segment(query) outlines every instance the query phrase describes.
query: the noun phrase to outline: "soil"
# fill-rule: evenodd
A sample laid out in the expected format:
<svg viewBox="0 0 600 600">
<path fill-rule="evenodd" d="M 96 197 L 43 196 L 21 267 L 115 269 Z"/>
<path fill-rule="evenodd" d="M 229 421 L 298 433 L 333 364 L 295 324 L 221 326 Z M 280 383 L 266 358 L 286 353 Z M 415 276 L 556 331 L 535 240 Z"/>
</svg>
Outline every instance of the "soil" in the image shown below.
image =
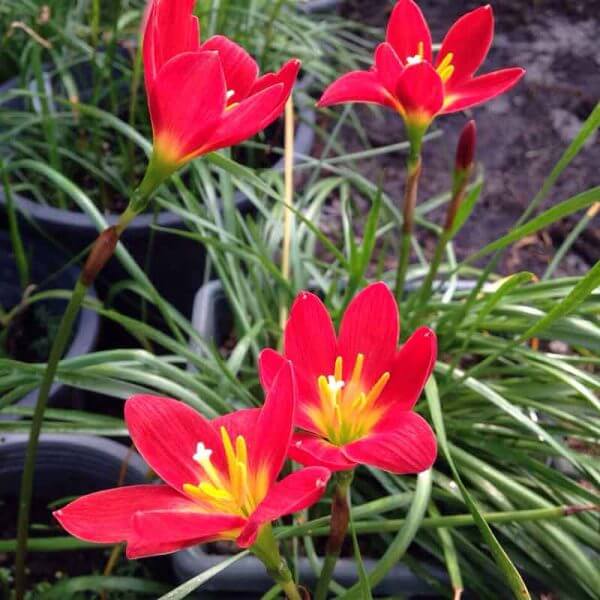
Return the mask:
<svg viewBox="0 0 600 600">
<path fill-rule="evenodd" d="M 485 188 L 468 225 L 456 238 L 457 256 L 463 258 L 506 233 L 515 223 L 597 102 L 600 89 L 600 56 L 597 52 L 597 41 L 600 36 L 600 21 L 595 17 L 598 7 L 597 0 L 514 0 L 494 3 L 496 32 L 492 47 L 481 72 L 509 66 L 523 66 L 527 71 L 525 78 L 511 91 L 490 102 L 461 114 L 441 117 L 434 124 L 445 134 L 424 148 L 424 173 L 421 181 L 420 200 L 448 190 L 456 140 L 467 118 L 476 118 L 478 131 L 477 159 L 485 171 Z M 526 269 L 542 275 L 559 244 L 582 216 L 578 215 L 559 222 L 542 234 L 529 237 L 504 255 L 500 270 L 505 273 Z M 572 163 L 551 191 L 543 207 L 562 201 L 599 183 L 598 162 L 599 141 L 597 135 Z M 362 107 L 358 110 L 372 145 L 381 146 L 405 139 L 402 121 L 391 110 Z M 595 217 L 555 274 L 580 274 L 600 258 L 600 217 Z M 431 27 L 434 41 L 439 41 L 456 18 L 482 3 L 471 1 L 439 2 L 420 0 L 420 5 Z M 396 154 L 373 160 L 360 161 L 357 168 L 374 182 L 385 169 L 385 190 L 392 197 L 401 197 L 404 179 L 404 157 Z M 384 28 L 394 2 L 385 0 L 347 0 L 342 13 L 359 22 Z M 345 141 L 349 152 L 365 149 L 355 133 L 347 129 Z M 434 241 L 430 234 L 420 231 L 419 236 L 427 251 L 433 249 Z M 443 207 L 430 215 L 441 225 L 444 211 Z"/>
</svg>

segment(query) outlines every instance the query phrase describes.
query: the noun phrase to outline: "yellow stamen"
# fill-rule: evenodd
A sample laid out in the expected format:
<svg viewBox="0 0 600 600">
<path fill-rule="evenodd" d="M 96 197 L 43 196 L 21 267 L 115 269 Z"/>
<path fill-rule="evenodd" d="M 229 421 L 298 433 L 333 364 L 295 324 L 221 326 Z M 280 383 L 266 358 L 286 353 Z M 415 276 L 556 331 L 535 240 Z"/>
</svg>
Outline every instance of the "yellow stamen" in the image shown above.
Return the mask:
<svg viewBox="0 0 600 600">
<path fill-rule="evenodd" d="M 330 400 L 330 391 L 327 378 L 322 374 L 318 379 L 318 385 L 321 399 L 323 403 L 327 404 Z"/>
<path fill-rule="evenodd" d="M 454 53 L 450 52 L 445 55 L 443 59 L 440 63 L 437 68 L 438 72 L 442 71 L 448 66 L 452 63 L 453 58 L 453 54 Z"/>
<path fill-rule="evenodd" d="M 418 44 L 417 54 L 421 57 L 421 60 L 424 56 L 424 44 L 421 40 Z"/>
<path fill-rule="evenodd" d="M 367 395 L 365 405 L 369 406 L 378 398 L 390 378 L 390 372 L 385 372 L 377 381 L 368 393 Z"/>
<path fill-rule="evenodd" d="M 342 357 L 338 356 L 336 359 L 335 363 L 334 376 L 336 380 L 340 381 L 342 380 L 343 370 L 343 364 Z"/>
<path fill-rule="evenodd" d="M 212 450 L 206 448 L 203 443 L 199 442 L 197 446 L 197 450 L 194 456 L 194 460 L 200 464 L 210 481 L 217 487 L 222 487 L 222 483 L 219 475 L 211 462 L 210 457 L 212 453 Z"/>
<path fill-rule="evenodd" d="M 232 482 L 234 495 L 241 507 L 245 504 L 247 496 L 248 486 L 247 467 L 245 463 L 238 461 L 236 465 L 236 476 Z"/>
<path fill-rule="evenodd" d="M 446 83 L 453 73 L 454 71 L 454 67 L 453 65 L 449 65 L 443 70 L 438 72 L 443 83 Z"/>
<path fill-rule="evenodd" d="M 217 487 L 210 483 L 204 480 L 198 487 L 199 490 L 205 494 L 210 498 L 217 501 L 225 502 L 232 501 L 233 499 L 232 495 L 226 490 L 220 487 Z"/>
<path fill-rule="evenodd" d="M 236 439 L 236 448 L 237 460 L 247 466 L 247 447 L 246 442 L 244 436 L 238 435 Z"/>
<path fill-rule="evenodd" d="M 227 461 L 228 469 L 230 475 L 235 472 L 236 466 L 236 455 L 234 451 L 233 446 L 229 434 L 224 426 L 221 426 L 220 430 L 222 442 L 224 448 Z"/>
<path fill-rule="evenodd" d="M 451 64 L 454 56 L 452 52 L 448 52 L 444 57 L 436 69 L 440 77 L 445 84 L 454 72 L 454 66 Z"/>
<path fill-rule="evenodd" d="M 364 356 L 362 353 L 358 353 L 356 359 L 354 367 L 352 373 L 350 385 L 357 385 L 360 381 L 360 379 L 364 362 Z"/>
<path fill-rule="evenodd" d="M 366 394 L 362 391 L 353 401 L 351 406 L 352 410 L 361 409 L 365 406 L 366 402 Z"/>
</svg>

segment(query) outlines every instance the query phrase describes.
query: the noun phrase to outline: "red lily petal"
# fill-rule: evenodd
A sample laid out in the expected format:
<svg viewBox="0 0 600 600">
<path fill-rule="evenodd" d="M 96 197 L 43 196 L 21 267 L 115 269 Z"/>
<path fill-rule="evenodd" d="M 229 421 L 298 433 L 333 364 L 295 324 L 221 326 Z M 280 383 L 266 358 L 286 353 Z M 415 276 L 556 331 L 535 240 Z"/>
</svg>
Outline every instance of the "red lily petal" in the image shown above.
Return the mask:
<svg viewBox="0 0 600 600">
<path fill-rule="evenodd" d="M 285 515 L 300 511 L 314 504 L 324 494 L 330 475 L 329 470 L 321 467 L 313 467 L 296 471 L 271 487 L 268 494 L 251 516 L 247 524 L 236 541 L 240 547 L 250 547 L 256 539 L 260 526 L 273 521 Z"/>
<path fill-rule="evenodd" d="M 186 404 L 171 399 L 146 395 L 137 395 L 129 399 L 125 405 L 125 419 L 133 442 L 146 461 L 163 480 L 177 490 L 182 490 L 184 483 L 197 484 L 203 470 L 193 459 L 198 443 L 203 442 L 205 446 L 213 451 L 211 459 L 217 469 L 225 470 L 225 460 L 220 437 L 208 420 Z"/>
<path fill-rule="evenodd" d="M 128 486 L 101 491 L 80 497 L 53 514 L 65 530 L 77 538 L 92 542 L 103 543 L 117 543 L 130 539 L 133 533 L 132 519 L 135 512 L 161 509 L 182 510 L 191 507 L 197 509 L 196 505 L 181 494 L 166 485 L 149 485 Z"/>
<path fill-rule="evenodd" d="M 380 79 L 390 93 L 395 94 L 398 81 L 404 69 L 402 63 L 393 48 L 389 43 L 380 43 L 376 49 L 375 54 L 375 69 Z"/>
<path fill-rule="evenodd" d="M 397 87 L 397 96 L 404 109 L 409 121 L 415 121 L 424 126 L 428 125 L 430 121 L 442 108 L 444 101 L 443 83 L 439 75 L 429 63 L 423 62 L 406 68 L 399 80 Z"/>
<path fill-rule="evenodd" d="M 195 0 L 180 0 L 176 1 L 152 0 L 147 13 L 144 30 L 144 65 L 147 79 L 154 79 L 164 64 L 174 57 L 182 53 L 198 51 L 200 44 L 198 19 L 192 14 Z"/>
<path fill-rule="evenodd" d="M 194 152 L 205 143 L 207 138 L 216 128 L 225 107 L 226 85 L 219 58 L 217 52 L 198 52 L 181 54 L 170 60 L 160 71 L 149 96 L 149 105 L 156 142 L 171 160 L 177 161 Z"/>
<path fill-rule="evenodd" d="M 301 292 L 296 298 L 291 308 L 289 318 L 285 328 L 284 339 L 285 354 L 286 358 L 292 361 L 296 370 L 314 382 L 314 389 L 316 395 L 316 384 L 318 376 L 332 374 L 337 354 L 337 346 L 334 326 L 330 316 L 323 302 L 314 294 L 307 292 Z"/>
<path fill-rule="evenodd" d="M 278 115 L 283 108 L 281 100 L 283 84 L 278 84 L 249 97 L 226 111 L 217 127 L 206 144 L 199 153 L 203 154 L 234 145 L 251 137 L 269 125 Z"/>
<path fill-rule="evenodd" d="M 266 479 L 267 489 L 276 478 L 281 470 L 286 459 L 294 425 L 294 415 L 297 393 L 294 371 L 290 362 L 286 361 L 274 380 L 266 395 L 266 399 L 256 422 L 251 443 L 248 448 L 251 472 L 260 478 L 264 472 Z"/>
<path fill-rule="evenodd" d="M 434 332 L 426 327 L 422 327 L 415 331 L 398 352 L 394 358 L 390 374 L 390 379 L 377 402 L 378 406 L 400 407 L 405 410 L 411 410 L 418 399 L 434 367 L 437 353 L 437 340 Z"/>
<path fill-rule="evenodd" d="M 458 19 L 449 30 L 444 39 L 436 61 L 436 68 L 448 53 L 452 53 L 453 57 L 451 63 L 455 69 L 445 85 L 446 92 L 449 93 L 462 83 L 468 81 L 483 62 L 489 50 L 493 39 L 494 21 L 492 8 L 489 4 L 469 12 Z"/>
<path fill-rule="evenodd" d="M 298 394 L 297 401 L 297 407 L 295 417 L 295 425 L 303 429 L 317 433 L 319 431 L 310 418 L 307 413 L 308 407 L 320 404 L 317 392 L 316 381 L 305 376 L 302 371 L 295 369 Z M 274 350 L 269 348 L 261 351 L 259 358 L 259 378 L 264 391 L 267 392 L 270 388 L 275 377 L 287 360 Z"/>
<path fill-rule="evenodd" d="M 356 463 L 348 459 L 340 447 L 335 446 L 322 438 L 308 433 L 298 433 L 294 435 L 287 455 L 293 460 L 307 466 L 321 466 L 333 471 L 349 470 L 355 467 Z"/>
<path fill-rule="evenodd" d="M 423 57 L 425 61 L 431 62 L 432 41 L 428 25 L 418 5 L 412 0 L 399 0 L 393 10 L 388 23 L 386 35 L 386 41 L 390 43 L 401 60 L 406 64 L 406 58 L 419 54 L 419 43 L 423 43 Z"/>
<path fill-rule="evenodd" d="M 470 107 L 480 104 L 497 96 L 514 86 L 525 75 L 525 70 L 521 68 L 515 67 L 500 70 L 477 77 L 452 89 L 452 93 L 446 96 L 445 103 L 442 113 L 446 114 L 463 110 Z"/>
<path fill-rule="evenodd" d="M 246 519 L 238 515 L 202 513 L 197 510 L 179 511 L 159 510 L 144 512 L 136 512 L 132 519 L 133 527 L 132 535 L 128 540 L 126 552 L 127 558 L 131 559 L 164 554 L 176 551 L 186 547 L 218 539 L 229 538 L 238 530 L 246 524 Z"/>
<path fill-rule="evenodd" d="M 260 409 L 256 408 L 238 410 L 213 419 L 211 423 L 216 432 L 220 432 L 221 426 L 224 426 L 228 433 L 231 440 L 235 441 L 238 435 L 242 436 L 247 440 L 252 438 L 260 412 Z"/>
<path fill-rule="evenodd" d="M 229 104 L 240 102 L 247 97 L 257 78 L 259 70 L 258 65 L 246 50 L 224 36 L 217 35 L 210 38 L 201 46 L 201 50 L 210 50 L 217 51 L 222 65 L 228 92 L 235 92 L 227 99 Z"/>
<path fill-rule="evenodd" d="M 395 108 L 397 104 L 391 94 L 387 90 L 384 84 L 377 73 L 373 71 L 353 71 L 342 76 L 332 83 L 325 91 L 316 105 L 322 107 L 349 102 L 372 103 Z"/>
<path fill-rule="evenodd" d="M 436 461 L 437 447 L 435 436 L 428 423 L 419 415 L 413 412 L 397 411 L 394 424 L 388 423 L 391 429 L 374 431 L 367 436 L 344 447 L 343 452 L 347 459 L 357 463 L 372 466 L 387 471 L 398 474 L 418 473 L 427 469 Z"/>
<path fill-rule="evenodd" d="M 284 85 L 282 96 L 286 101 L 295 83 L 302 63 L 296 59 L 292 59 L 284 64 L 278 72 L 274 73 L 267 73 L 257 79 L 252 87 L 250 91 L 250 95 L 256 94 L 263 90 L 275 85 L 280 84 Z"/>
<path fill-rule="evenodd" d="M 389 366 L 396 352 L 399 332 L 399 318 L 397 305 L 393 295 L 385 283 L 379 282 L 367 286 L 351 301 L 342 318 L 338 340 L 339 352 L 343 359 L 343 380 L 349 380 L 358 352 L 365 356 L 362 380 L 368 390 Z"/>
</svg>

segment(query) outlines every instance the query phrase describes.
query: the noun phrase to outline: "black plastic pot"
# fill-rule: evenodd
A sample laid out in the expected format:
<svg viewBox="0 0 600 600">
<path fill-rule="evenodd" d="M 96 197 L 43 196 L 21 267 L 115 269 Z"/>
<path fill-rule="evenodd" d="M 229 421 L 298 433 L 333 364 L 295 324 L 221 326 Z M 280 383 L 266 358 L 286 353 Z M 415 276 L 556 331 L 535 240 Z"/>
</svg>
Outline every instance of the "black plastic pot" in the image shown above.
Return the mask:
<svg viewBox="0 0 600 600">
<path fill-rule="evenodd" d="M 80 270 L 75 266 L 59 271 L 65 262 L 50 244 L 39 238 L 25 236 L 24 240 L 29 264 L 31 281 L 39 286 L 35 291 L 42 291 L 50 289 L 58 289 L 69 290 L 74 288 Z M 9 310 L 21 301 L 22 293 L 19 282 L 17 270 L 10 240 L 5 232 L 0 231 L 0 303 L 5 310 Z M 100 320 L 96 311 L 83 309 L 77 318 L 72 339 L 64 357 L 72 358 L 90 353 L 94 349 L 99 332 Z M 66 301 L 57 299 L 44 301 L 42 304 L 49 314 L 60 318 L 66 306 Z M 64 400 L 67 395 L 67 388 L 58 382 L 52 386 L 49 402 L 53 404 Z M 36 401 L 38 389 L 34 389 L 16 403 L 23 407 L 33 407 Z M 89 292 L 90 297 L 95 297 L 93 286 Z M 56 276 L 49 280 L 47 279 L 56 272 Z"/>
<path fill-rule="evenodd" d="M 201 287 L 195 297 L 192 319 L 193 327 L 205 341 L 221 346 L 232 332 L 233 318 L 222 285 L 220 281 L 212 281 Z M 215 597 L 258 598 L 272 587 L 273 583 L 267 574 L 263 565 L 254 557 L 246 557 L 203 584 L 201 597 L 205 598 L 204 592 L 215 592 Z M 374 590 L 375 595 L 389 596 L 401 592 L 404 597 L 418 596 L 424 594 L 434 594 L 434 591 L 426 581 L 418 577 L 404 565 L 397 564 Z M 173 568 L 176 578 L 182 582 L 223 561 L 225 556 L 207 553 L 205 546 L 198 546 L 173 554 Z M 336 567 L 334 579 L 344 586 L 350 586 L 358 581 L 358 572 L 353 559 L 340 559 Z M 316 578 L 308 559 L 304 558 L 299 561 L 300 582 L 310 587 L 316 583 Z M 441 582 L 447 582 L 447 577 L 444 571 L 435 567 L 423 565 L 431 577 Z M 375 561 L 367 559 L 364 564 L 368 570 L 374 566 Z M 192 346 L 195 351 L 200 350 Z"/>
<path fill-rule="evenodd" d="M 203 281 L 206 258 L 205 249 L 197 242 L 182 236 L 150 229 L 152 224 L 166 228 L 185 228 L 185 222 L 179 215 L 162 210 L 156 217 L 151 213 L 142 214 L 135 219 L 123 234 L 122 241 L 137 263 L 144 268 L 149 250 L 151 258 L 147 274 L 160 293 L 185 315 L 190 316 L 194 294 Z M 73 254 L 79 254 L 93 242 L 98 234 L 97 229 L 86 214 L 75 211 L 63 210 L 36 202 L 20 195 L 14 195 L 15 205 L 25 221 L 42 230 Z M 309 155 L 314 141 L 315 110 L 311 103 L 304 103 L 299 112 L 299 121 L 295 137 L 295 152 L 299 155 Z M 104 296 L 107 289 L 116 282 L 130 277 L 114 256 L 102 273 L 97 285 L 100 295 Z M 244 213 L 252 213 L 252 205 L 248 198 L 241 193 L 237 193 L 235 199 L 238 210 Z M 2 106 L 1 94 L 9 91 L 19 85 L 15 79 L 0 86 L 0 110 Z M 89 64 L 78 67 L 82 72 L 77 71 L 79 80 L 85 82 L 89 77 Z M 19 100 L 12 99 L 5 102 L 4 107 L 19 108 Z M 105 216 L 109 225 L 115 224 L 119 218 L 114 213 Z M 278 170 L 283 170 L 283 157 L 272 166 Z M 0 208 L 5 206 L 4 193 L 0 185 Z M 120 310 L 130 312 L 127 305 L 120 306 Z M 309 82 L 301 82 L 297 89 L 302 89 Z"/>
<path fill-rule="evenodd" d="M 36 460 L 32 506 L 33 522 L 40 521 L 57 524 L 50 515 L 49 503 L 115 487 L 120 483 L 128 485 L 148 483 L 149 469 L 139 455 L 120 443 L 96 436 L 79 435 L 43 434 L 40 439 Z M 0 437 L 0 503 L 3 507 L 3 511 L 16 509 L 27 442 L 28 434 L 10 434 Z M 56 562 L 63 567 L 72 565 L 72 560 L 78 558 L 77 565 L 83 560 L 91 561 L 90 568 L 97 572 L 106 564 L 106 557 L 95 555 L 91 558 L 82 559 L 81 552 L 90 552 L 86 550 L 63 554 L 60 560 L 47 554 L 43 555 L 36 554 L 36 562 L 44 564 L 47 558 Z M 167 581 L 172 579 L 170 561 L 163 557 L 144 559 L 144 564 L 153 579 Z"/>
</svg>

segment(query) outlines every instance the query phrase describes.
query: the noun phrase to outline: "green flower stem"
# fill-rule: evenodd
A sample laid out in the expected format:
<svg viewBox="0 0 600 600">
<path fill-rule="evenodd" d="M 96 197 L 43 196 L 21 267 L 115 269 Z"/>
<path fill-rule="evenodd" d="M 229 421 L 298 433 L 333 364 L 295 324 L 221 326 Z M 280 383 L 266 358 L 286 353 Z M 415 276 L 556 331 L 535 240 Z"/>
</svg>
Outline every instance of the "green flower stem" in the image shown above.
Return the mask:
<svg viewBox="0 0 600 600">
<path fill-rule="evenodd" d="M 17 526 L 17 543 L 15 563 L 15 584 L 16 600 L 25 600 L 25 564 L 36 455 L 42 426 L 50 390 L 55 377 L 59 362 L 70 338 L 74 323 L 89 288 L 112 255 L 121 234 L 134 217 L 147 207 L 151 194 L 163 182 L 165 171 L 152 159 L 142 182 L 132 195 L 128 207 L 121 217 L 117 226 L 109 227 L 100 233 L 89 254 L 62 318 L 52 345 L 40 387 L 37 401 L 32 418 L 20 490 Z"/>
<path fill-rule="evenodd" d="M 315 594 L 315 600 L 325 600 L 327 595 L 334 571 L 348 527 L 350 514 L 349 501 L 349 492 L 354 472 L 352 470 L 338 472 L 335 477 L 336 483 L 333 497 L 329 533 L 326 549 L 326 553 L 322 568 L 321 574 L 317 583 Z"/>
<path fill-rule="evenodd" d="M 463 201 L 465 196 L 470 174 L 473 169 L 469 168 L 455 171 L 453 179 L 452 194 L 446 215 L 444 227 L 438 240 L 430 266 L 429 270 L 419 292 L 418 297 L 415 303 L 416 311 L 409 324 L 409 330 L 411 330 L 415 323 L 422 315 L 429 299 L 435 279 L 437 275 L 447 244 L 455 234 L 454 227 L 454 222 L 459 208 Z"/>
<path fill-rule="evenodd" d="M 403 208 L 403 220 L 401 236 L 401 244 L 396 276 L 395 291 L 396 299 L 400 302 L 404 291 L 404 287 L 409 263 L 412 238 L 414 226 L 414 216 L 417 198 L 418 184 L 422 169 L 422 163 L 420 153 L 415 155 L 412 151 L 407 164 L 407 174 L 404 197 Z"/>
<path fill-rule="evenodd" d="M 278 543 L 273 533 L 272 526 L 269 524 L 263 528 L 255 543 L 251 548 L 252 553 L 263 562 L 268 573 L 284 592 L 289 600 L 302 600 L 302 597 L 295 583 L 291 572 L 285 560 L 281 556 L 279 550 Z"/>
<path fill-rule="evenodd" d="M 88 288 L 80 279 L 77 282 L 61 321 L 51 348 L 46 369 L 40 386 L 37 403 L 32 418 L 20 490 L 18 519 L 17 524 L 17 549 L 15 563 L 15 587 L 17 600 L 23 600 L 25 593 L 25 564 L 30 511 L 36 454 L 45 411 L 49 394 L 60 359 L 70 338 L 73 325 Z"/>
</svg>

